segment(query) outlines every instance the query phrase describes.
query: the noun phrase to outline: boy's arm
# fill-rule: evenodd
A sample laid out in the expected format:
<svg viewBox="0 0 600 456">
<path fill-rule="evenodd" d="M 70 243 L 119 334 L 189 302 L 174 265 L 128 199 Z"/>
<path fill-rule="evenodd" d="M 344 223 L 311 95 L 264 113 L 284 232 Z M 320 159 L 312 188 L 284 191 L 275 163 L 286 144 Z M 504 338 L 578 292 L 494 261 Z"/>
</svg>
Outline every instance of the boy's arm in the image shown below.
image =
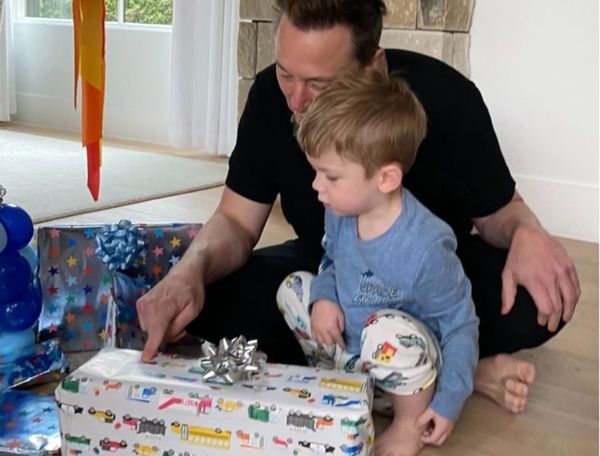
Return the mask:
<svg viewBox="0 0 600 456">
<path fill-rule="evenodd" d="M 339 304 L 339 300 L 336 285 L 334 257 L 335 259 L 335 246 L 334 241 L 337 236 L 337 225 L 335 217 L 326 209 L 325 216 L 325 233 L 323 237 L 322 244 L 324 250 L 324 254 L 321 261 L 318 274 L 311 283 L 310 298 L 311 305 L 318 300 L 324 299 Z"/>
<path fill-rule="evenodd" d="M 420 261 L 414 286 L 414 294 L 423 310 L 422 321 L 435 333 L 440 343 L 442 354 L 442 363 L 437 379 L 436 391 L 430 406 L 439 415 L 454 421 L 458 418 L 465 401 L 473 392 L 473 379 L 478 359 L 478 320 L 472 300 L 470 283 L 464 273 L 461 263 L 455 253 L 456 241 L 453 236 L 447 235 L 437 240 L 428 247 Z"/>
</svg>

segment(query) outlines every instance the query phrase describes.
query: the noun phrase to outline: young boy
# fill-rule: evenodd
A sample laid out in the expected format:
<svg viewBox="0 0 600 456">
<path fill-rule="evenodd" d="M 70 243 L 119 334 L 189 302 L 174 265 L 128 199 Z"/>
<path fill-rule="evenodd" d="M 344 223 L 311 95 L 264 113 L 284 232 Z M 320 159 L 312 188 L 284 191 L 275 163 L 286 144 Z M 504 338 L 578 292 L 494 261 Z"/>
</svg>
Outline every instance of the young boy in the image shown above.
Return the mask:
<svg viewBox="0 0 600 456">
<path fill-rule="evenodd" d="M 449 436 L 467 397 L 472 393 L 474 372 L 478 359 L 478 323 L 471 296 L 471 286 L 455 253 L 456 240 L 450 228 L 421 204 L 402 184 L 426 132 L 427 118 L 421 105 L 406 83 L 375 71 L 368 71 L 338 79 L 312 103 L 299 127 L 298 140 L 316 173 L 313 186 L 326 209 L 324 246 L 325 252 L 317 277 L 301 271 L 285 279 L 277 293 L 278 305 L 312 365 L 368 371 L 375 379 L 376 386 L 388 395 L 392 403 L 395 419 L 376 442 L 375 455 L 416 455 L 426 444 L 441 445 Z"/>
</svg>

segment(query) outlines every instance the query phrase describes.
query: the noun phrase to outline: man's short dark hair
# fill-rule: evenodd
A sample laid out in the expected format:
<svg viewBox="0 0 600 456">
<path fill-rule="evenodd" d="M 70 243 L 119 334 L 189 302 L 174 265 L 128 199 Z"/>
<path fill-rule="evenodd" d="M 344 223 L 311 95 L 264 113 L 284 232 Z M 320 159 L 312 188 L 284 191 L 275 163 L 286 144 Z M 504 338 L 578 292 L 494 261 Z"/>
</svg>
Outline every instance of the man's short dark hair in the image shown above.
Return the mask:
<svg viewBox="0 0 600 456">
<path fill-rule="evenodd" d="M 346 25 L 352 30 L 354 57 L 363 65 L 367 65 L 374 55 L 378 47 L 382 29 L 383 16 L 386 12 L 385 0 L 275 0 L 275 8 L 280 18 L 283 13 L 300 30 L 322 30 L 330 28 L 336 25 Z"/>
</svg>

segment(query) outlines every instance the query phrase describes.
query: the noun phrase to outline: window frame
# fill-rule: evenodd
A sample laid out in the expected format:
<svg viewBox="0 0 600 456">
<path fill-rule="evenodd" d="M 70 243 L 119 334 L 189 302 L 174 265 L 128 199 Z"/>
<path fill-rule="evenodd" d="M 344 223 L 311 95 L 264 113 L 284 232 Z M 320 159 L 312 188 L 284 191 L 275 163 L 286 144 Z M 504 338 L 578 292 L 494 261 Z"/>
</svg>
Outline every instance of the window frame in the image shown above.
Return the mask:
<svg viewBox="0 0 600 456">
<path fill-rule="evenodd" d="M 172 28 L 172 24 L 148 24 L 142 23 L 124 22 L 125 12 L 125 4 L 124 0 L 117 0 L 117 21 L 105 21 L 105 26 L 107 29 L 124 30 L 130 30 L 141 29 L 145 30 L 170 31 Z M 29 0 L 4 0 L 7 1 L 12 1 L 12 9 L 16 21 L 27 23 L 52 24 L 57 25 L 72 25 L 72 18 L 67 19 L 63 18 L 57 18 L 35 17 L 26 15 L 26 2 Z"/>
</svg>

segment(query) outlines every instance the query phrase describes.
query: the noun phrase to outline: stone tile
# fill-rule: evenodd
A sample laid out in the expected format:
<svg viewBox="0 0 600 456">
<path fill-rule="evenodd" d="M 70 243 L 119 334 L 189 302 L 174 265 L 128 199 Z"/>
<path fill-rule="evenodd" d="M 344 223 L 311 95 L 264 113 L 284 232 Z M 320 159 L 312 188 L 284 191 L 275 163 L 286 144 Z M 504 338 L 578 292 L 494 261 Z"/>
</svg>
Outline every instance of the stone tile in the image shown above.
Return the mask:
<svg viewBox="0 0 600 456">
<path fill-rule="evenodd" d="M 256 71 L 258 72 L 274 62 L 275 48 L 274 27 L 273 23 L 261 22 L 258 25 L 257 50 L 257 54 Z"/>
<path fill-rule="evenodd" d="M 275 12 L 273 8 L 273 0 L 240 0 L 240 19 L 247 19 L 267 21 L 274 20 L 275 16 Z"/>
<path fill-rule="evenodd" d="M 238 122 L 243 111 L 248 95 L 250 88 L 254 81 L 254 79 L 250 79 L 240 78 L 238 81 Z"/>
<path fill-rule="evenodd" d="M 254 22 L 240 22 L 238 38 L 238 73 L 240 77 L 249 78 L 254 78 L 256 73 L 257 47 L 258 23 Z"/>
<path fill-rule="evenodd" d="M 411 31 L 407 30 L 392 29 L 388 29 L 383 31 L 380 42 L 380 46 L 384 48 L 403 49 L 414 51 L 434 57 L 445 62 L 450 65 L 453 65 L 453 51 L 454 43 L 452 34 L 444 32 L 425 31 L 415 30 Z"/>
<path fill-rule="evenodd" d="M 383 24 L 384 28 L 416 29 L 418 4 L 418 0 L 384 0 L 387 8 L 387 14 L 385 15 Z"/>
<path fill-rule="evenodd" d="M 470 28 L 472 16 L 475 0 L 420 0 L 420 6 L 417 17 L 417 28 L 420 29 L 468 32 Z"/>
<path fill-rule="evenodd" d="M 453 66 L 469 79 L 470 75 L 470 35 L 467 33 L 454 33 L 453 36 L 454 41 L 453 60 Z"/>
</svg>

